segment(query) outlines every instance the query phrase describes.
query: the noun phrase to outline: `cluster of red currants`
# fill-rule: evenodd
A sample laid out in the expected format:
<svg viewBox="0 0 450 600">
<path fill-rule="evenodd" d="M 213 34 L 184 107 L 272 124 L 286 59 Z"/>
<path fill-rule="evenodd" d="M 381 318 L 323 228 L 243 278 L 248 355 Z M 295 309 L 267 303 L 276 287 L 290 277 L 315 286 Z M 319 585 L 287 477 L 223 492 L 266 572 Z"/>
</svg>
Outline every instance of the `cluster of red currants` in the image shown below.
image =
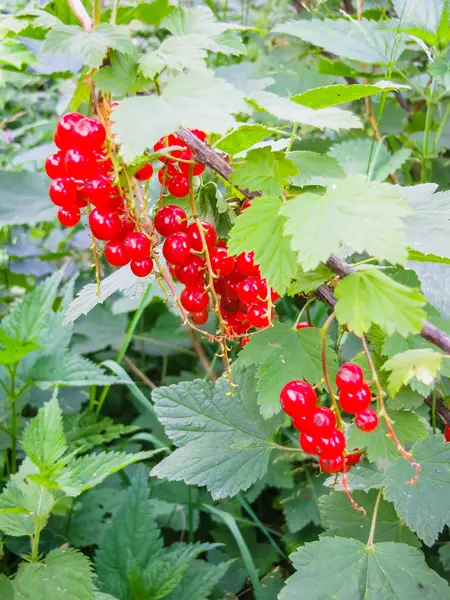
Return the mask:
<svg viewBox="0 0 450 600">
<path fill-rule="evenodd" d="M 157 211 L 154 218 L 154 226 L 157 232 L 165 238 L 162 248 L 163 254 L 168 263 L 174 278 L 186 286 L 181 293 L 180 300 L 185 310 L 189 312 L 194 323 L 200 325 L 206 323 L 208 315 L 209 296 L 207 290 L 207 262 L 208 258 L 214 277 L 214 288 L 220 299 L 220 308 L 221 314 L 233 337 L 245 334 L 251 327 L 261 328 L 269 325 L 267 282 L 260 277 L 259 266 L 254 264 L 253 253 L 243 253 L 235 257 L 229 254 L 225 242 L 217 239 L 217 233 L 213 225 L 205 221 L 200 222 L 201 232 L 197 221 L 189 223 L 187 216 L 183 209 L 174 205 L 165 205 Z M 277 295 L 271 289 L 272 301 L 277 300 Z M 207 260 L 204 243 L 208 252 Z"/>
<path fill-rule="evenodd" d="M 368 385 L 364 381 L 364 376 L 360 367 L 354 363 L 346 363 L 341 366 L 336 377 L 336 381 L 339 391 L 339 402 L 341 407 L 344 411 L 355 415 L 355 425 L 361 430 L 365 432 L 373 431 L 378 426 L 378 416 L 374 411 L 369 408 L 371 400 L 371 391 Z"/>
<path fill-rule="evenodd" d="M 344 451 L 346 447 L 346 441 L 343 432 L 336 428 L 336 416 L 330 408 L 318 406 L 316 392 L 306 381 L 294 380 L 287 383 L 283 388 L 280 394 L 280 400 L 283 411 L 292 418 L 294 427 L 300 432 L 300 446 L 305 453 L 319 456 L 319 464 L 323 471 L 329 473 L 335 473 L 343 470 L 344 466 L 350 467 L 360 461 L 361 453 L 349 454 L 344 457 Z"/>
</svg>

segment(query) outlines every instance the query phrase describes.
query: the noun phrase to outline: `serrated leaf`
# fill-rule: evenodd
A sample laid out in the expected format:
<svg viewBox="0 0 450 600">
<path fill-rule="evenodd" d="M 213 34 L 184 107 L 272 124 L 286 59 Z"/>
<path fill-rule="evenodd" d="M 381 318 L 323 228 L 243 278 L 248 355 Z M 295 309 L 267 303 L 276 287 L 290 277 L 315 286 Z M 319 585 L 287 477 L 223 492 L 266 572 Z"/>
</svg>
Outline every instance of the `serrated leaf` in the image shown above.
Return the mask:
<svg viewBox="0 0 450 600">
<path fill-rule="evenodd" d="M 272 29 L 272 33 L 281 33 L 291 35 L 324 49 L 336 55 L 365 63 L 388 64 L 399 58 L 403 51 L 404 45 L 396 32 L 396 27 L 391 21 L 370 21 L 366 19 L 327 19 L 321 20 L 314 18 L 307 21 L 290 21 L 278 25 Z"/>
<path fill-rule="evenodd" d="M 51 28 L 46 37 L 42 45 L 41 52 L 47 55 L 57 55 L 63 53 L 68 53 L 72 54 L 79 59 L 86 65 L 92 68 L 98 68 L 101 64 L 106 52 L 107 48 L 111 48 L 125 54 L 134 54 L 135 48 L 131 36 L 126 27 L 102 23 L 91 32 L 88 32 L 77 26 L 70 26 L 59 24 Z"/>
<path fill-rule="evenodd" d="M 226 237 L 236 219 L 235 211 L 229 206 L 215 182 L 210 181 L 205 184 L 201 185 L 198 189 L 196 200 L 197 211 L 201 219 L 214 224 L 218 237 Z"/>
<path fill-rule="evenodd" d="M 405 484 L 417 475 L 416 469 L 401 457 L 391 463 L 386 473 L 384 496 L 393 503 L 400 518 L 404 519 L 407 525 L 428 545 L 432 545 L 445 524 L 449 524 L 450 508 L 450 444 L 446 444 L 442 435 L 434 435 L 414 443 L 411 452 L 414 460 L 420 464 L 421 472 L 413 485 Z"/>
<path fill-rule="evenodd" d="M 425 300 L 419 291 L 408 287 L 396 282 L 378 269 L 366 268 L 355 272 L 340 281 L 334 290 L 338 300 L 335 308 L 337 318 L 340 323 L 346 323 L 350 330 L 359 336 L 368 331 L 373 324 L 377 325 L 390 336 L 396 331 L 403 336 L 420 331 L 422 322 L 426 315 L 422 307 L 425 305 Z"/>
<path fill-rule="evenodd" d="M 326 281 L 333 276 L 333 272 L 321 263 L 315 270 L 306 272 L 300 267 L 298 267 L 293 281 L 289 287 L 288 294 L 292 296 L 301 293 L 308 293 L 315 290 Z"/>
<path fill-rule="evenodd" d="M 246 366 L 254 365 L 258 368 L 256 373 L 258 396 L 258 403 L 261 407 L 261 413 L 265 417 L 270 417 L 280 412 L 281 408 L 279 398 L 280 391 L 287 382 L 296 379 L 304 379 L 312 385 L 320 383 L 323 377 L 321 354 L 321 334 L 319 329 L 307 328 L 296 330 L 290 324 L 276 322 L 273 327 L 251 337 L 249 342 L 239 354 L 239 364 Z M 331 346 L 331 340 L 328 340 L 327 355 L 327 364 L 332 376 L 337 369 L 337 357 Z"/>
<path fill-rule="evenodd" d="M 62 412 L 59 406 L 56 393 L 54 393 L 52 399 L 43 406 L 39 411 L 37 416 L 29 422 L 24 431 L 21 441 L 22 446 L 26 454 L 41 471 L 51 468 L 61 457 L 67 449 L 67 445 L 62 422 Z"/>
<path fill-rule="evenodd" d="M 195 597 L 195 600 L 206 600 L 210 597 L 210 593 L 216 585 L 222 578 L 233 561 L 221 562 L 214 565 L 202 560 L 195 560 L 189 567 L 186 572 L 180 585 L 167 596 L 166 600 L 191 600 Z"/>
<path fill-rule="evenodd" d="M 440 560 L 443 565 L 445 570 L 449 571 L 450 569 L 450 543 L 447 542 L 446 544 L 441 546 L 439 549 L 439 556 Z"/>
<path fill-rule="evenodd" d="M 419 278 L 424 296 L 431 305 L 438 310 L 442 317 L 450 319 L 450 296 L 448 292 L 450 284 L 450 266 L 446 264 L 414 262 L 410 262 L 409 266 L 414 269 Z"/>
<path fill-rule="evenodd" d="M 297 174 L 298 170 L 294 163 L 286 157 L 283 152 L 272 152 L 269 147 L 262 148 L 251 150 L 247 153 L 245 159 L 235 164 L 228 180 L 233 184 L 243 189 L 247 189 L 250 191 L 261 191 L 262 194 L 268 196 L 280 196 L 283 190 L 287 185 L 289 177 Z"/>
<path fill-rule="evenodd" d="M 343 169 L 336 159 L 330 156 L 309 151 L 293 151 L 286 154 L 294 162 L 300 173 L 289 178 L 289 182 L 294 185 L 301 187 L 305 185 L 320 185 L 325 186 L 337 179 L 345 178 L 345 174 Z"/>
<path fill-rule="evenodd" d="M 71 548 L 52 550 L 46 557 L 44 562 L 32 564 L 28 563 L 22 563 L 14 580 L 15 600 L 62 600 L 66 598 L 75 598 L 79 600 L 94 600 L 94 586 L 92 582 L 93 576 L 91 564 L 88 558 L 79 551 Z"/>
<path fill-rule="evenodd" d="M 400 85 L 387 81 L 380 81 L 372 85 L 366 84 L 351 84 L 353 85 L 338 84 L 311 89 L 303 93 L 294 96 L 290 99 L 309 108 L 320 109 L 341 104 L 350 102 L 375 95 L 385 92 L 397 90 L 401 88 L 408 88 L 408 86 Z"/>
<path fill-rule="evenodd" d="M 272 135 L 273 131 L 269 128 L 258 123 L 242 124 L 226 135 L 216 144 L 216 148 L 231 155 L 232 156 L 249 148 L 255 144 L 264 140 Z"/>
<path fill-rule="evenodd" d="M 205 70 L 204 71 L 180 75 L 168 82 L 160 96 L 137 97 L 124 99 L 114 112 L 112 117 L 115 122 L 112 128 L 116 136 L 117 142 L 121 144 L 121 151 L 126 162 L 131 162 L 138 156 L 143 155 L 146 149 L 153 146 L 159 138 L 183 126 L 190 128 L 200 128 L 209 132 L 224 133 L 234 125 L 233 113 L 248 112 L 248 105 L 244 102 L 243 94 L 222 79 L 214 77 L 212 72 Z"/>
<path fill-rule="evenodd" d="M 404 263 L 407 257 L 405 228 L 402 220 L 410 211 L 394 187 L 383 183 L 367 182 L 365 176 L 354 176 L 340 180 L 328 188 L 326 193 L 322 196 L 310 193 L 303 194 L 283 204 L 279 213 L 288 218 L 285 225 L 285 235 L 291 236 L 291 247 L 298 255 L 298 260 L 305 270 L 315 269 L 320 262 L 326 261 L 330 254 L 337 252 L 342 244 L 349 246 L 356 252 L 363 252 L 394 263 Z"/>
<path fill-rule="evenodd" d="M 425 4 L 416 0 L 394 0 L 393 4 L 396 12 L 402 23 L 402 28 L 406 25 L 417 27 L 432 32 L 437 33 L 441 18 L 444 8 L 445 0 L 430 0 Z"/>
<path fill-rule="evenodd" d="M 37 61 L 36 57 L 26 46 L 15 39 L 7 39 L 3 40 L 0 40 L 0 64 L 9 65 L 18 69 L 21 69 L 23 65 L 34 65 Z"/>
<path fill-rule="evenodd" d="M 275 197 L 263 196 L 254 199 L 251 206 L 241 213 L 230 232 L 228 243 L 228 248 L 231 253 L 236 254 L 253 251 L 255 252 L 255 262 L 260 265 L 261 275 L 267 279 L 268 285 L 276 290 L 279 294 L 284 294 L 287 287 L 296 270 L 296 262 L 294 253 L 290 249 L 289 242 L 282 234 L 285 220 L 279 215 L 281 200 Z"/>
<path fill-rule="evenodd" d="M 384 477 L 384 472 L 378 468 L 375 464 L 363 461 L 352 467 L 347 473 L 346 489 L 350 491 L 358 490 L 367 492 L 372 489 L 378 489 L 383 485 Z M 332 487 L 334 491 L 344 491 L 343 480 L 343 476 L 342 474 L 338 476 L 337 481 L 335 475 L 330 476 L 325 482 L 328 487 Z"/>
<path fill-rule="evenodd" d="M 354 424 L 350 426 L 347 432 L 347 437 L 348 447 L 364 449 L 362 448 L 367 448 L 367 456 L 370 461 L 374 462 L 379 459 L 395 460 L 399 454 L 395 444 L 389 435 L 389 431 L 384 419 L 380 418 L 378 427 L 373 432 L 364 432 L 358 429 Z M 389 416 L 392 421 L 392 427 L 401 444 L 404 445 L 427 437 L 427 426 L 415 413 L 408 411 L 389 411 Z"/>
<path fill-rule="evenodd" d="M 377 600 L 383 598 L 391 600 L 422 600 L 429 598 L 444 599 L 448 594 L 448 583 L 426 565 L 423 554 L 417 549 L 407 545 L 390 542 L 375 544 L 369 547 L 357 540 L 336 537 L 305 544 L 291 556 L 296 573 L 287 580 L 286 585 L 279 596 L 279 600 L 319 600 L 332 597 L 336 600 Z"/>
<path fill-rule="evenodd" d="M 155 390 L 152 395 L 158 416 L 168 435 L 179 448 L 152 469 L 152 475 L 207 487 L 215 499 L 233 496 L 241 490 L 245 490 L 266 473 L 269 457 L 273 446 L 271 440 L 279 425 L 280 420 L 265 421 L 258 412 L 254 388 L 255 382 L 250 372 L 235 367 L 232 371 L 233 382 L 236 386 L 230 396 L 228 381 L 222 377 L 214 386 L 204 381 L 197 380 Z"/>
<path fill-rule="evenodd" d="M 67 442 L 70 448 L 82 448 L 84 452 L 89 450 L 96 446 L 106 444 L 128 434 L 136 432 L 139 428 L 133 425 L 125 425 L 121 423 L 114 423 L 113 420 L 107 417 L 99 419 L 90 412 L 76 413 L 68 415 L 64 415 L 64 426 Z"/>
<path fill-rule="evenodd" d="M 117 382 L 117 378 L 105 375 L 104 369 L 82 356 L 71 352 L 67 352 L 62 354 L 42 357 L 37 360 L 29 374 L 36 384 L 43 389 L 47 389 L 56 385 L 83 386 L 90 384 L 97 385 L 109 385 Z"/>
<path fill-rule="evenodd" d="M 426 385 L 431 386 L 440 369 L 443 358 L 442 354 L 429 348 L 409 350 L 395 356 L 384 363 L 382 369 L 391 372 L 388 378 L 388 389 L 390 394 L 395 395 L 402 385 L 408 384 L 414 377 Z"/>
<path fill-rule="evenodd" d="M 311 522 L 316 525 L 323 526 L 323 521 L 320 508 L 319 500 L 323 495 L 327 496 L 330 490 L 323 485 L 325 478 L 324 476 L 318 477 L 313 474 L 308 474 L 306 480 L 297 486 L 294 490 L 284 494 L 281 498 L 280 501 L 290 533 L 298 532 Z"/>
<path fill-rule="evenodd" d="M 352 493 L 353 498 L 358 505 L 366 510 L 366 516 L 360 511 L 355 510 L 344 492 L 335 492 L 327 496 L 321 496 L 319 500 L 320 511 L 328 528 L 322 536 L 333 536 L 352 538 L 364 542 L 368 539 L 375 504 L 377 500 L 378 490 L 372 490 L 367 493 L 360 491 L 356 491 Z M 376 519 L 375 542 L 390 542 L 405 543 L 420 549 L 421 544 L 418 538 L 406 527 L 404 522 L 398 517 L 392 504 L 382 499 L 379 504 Z"/>
<path fill-rule="evenodd" d="M 0 350 L 0 365 L 10 365 L 18 363 L 20 360 L 32 352 L 41 348 L 41 345 L 33 342 L 23 344 L 14 346 L 10 346 L 9 348 Z"/>
<path fill-rule="evenodd" d="M 109 54 L 109 65 L 102 68 L 95 73 L 93 77 L 95 83 L 105 92 L 111 93 L 115 96 L 121 97 L 126 95 L 144 91 L 149 88 L 150 82 L 138 73 L 138 66 L 136 58 L 131 54 L 125 54 L 112 50 Z"/>
</svg>

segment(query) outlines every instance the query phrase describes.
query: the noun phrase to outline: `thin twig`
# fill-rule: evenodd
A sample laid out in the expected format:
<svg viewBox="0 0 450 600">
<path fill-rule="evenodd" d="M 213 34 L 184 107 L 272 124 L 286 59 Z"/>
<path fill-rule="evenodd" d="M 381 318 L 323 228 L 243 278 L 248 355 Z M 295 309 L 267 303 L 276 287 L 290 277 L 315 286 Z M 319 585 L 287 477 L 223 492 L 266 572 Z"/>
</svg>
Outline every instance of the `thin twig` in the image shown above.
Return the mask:
<svg viewBox="0 0 450 600">
<path fill-rule="evenodd" d="M 446 425 L 450 425 L 450 410 L 444 402 L 436 397 L 435 411 L 441 418 Z M 424 399 L 425 403 L 431 408 L 433 407 L 433 399 L 432 395 L 430 395 Z"/>
<path fill-rule="evenodd" d="M 125 354 L 122 359 L 131 370 L 152 390 L 156 389 L 158 387 L 136 366 Z"/>
<path fill-rule="evenodd" d="M 202 345 L 194 332 L 191 328 L 188 332 L 189 336 L 200 363 L 204 369 L 209 378 L 214 382 L 218 379 L 214 372 L 211 364 L 204 350 Z"/>
</svg>

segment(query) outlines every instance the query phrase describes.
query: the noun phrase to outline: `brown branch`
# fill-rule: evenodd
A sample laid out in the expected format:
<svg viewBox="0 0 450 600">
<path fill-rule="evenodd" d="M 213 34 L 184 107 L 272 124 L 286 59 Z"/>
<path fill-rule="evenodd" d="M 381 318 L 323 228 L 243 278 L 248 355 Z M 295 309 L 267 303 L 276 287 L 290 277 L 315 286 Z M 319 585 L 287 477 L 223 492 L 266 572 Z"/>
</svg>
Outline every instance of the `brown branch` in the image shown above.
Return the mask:
<svg viewBox="0 0 450 600">
<path fill-rule="evenodd" d="M 450 425 L 450 410 L 444 402 L 440 399 L 436 399 L 436 404 L 435 409 L 437 414 L 439 415 L 446 425 Z M 431 395 L 425 398 L 425 402 L 431 409 L 433 405 L 433 399 Z"/>
<path fill-rule="evenodd" d="M 73 12 L 76 17 L 85 30 L 86 32 L 90 33 L 93 28 L 93 21 L 86 10 L 81 0 L 67 0 L 67 1 Z"/>
<path fill-rule="evenodd" d="M 196 335 L 194 331 L 190 329 L 188 332 L 189 336 L 200 363 L 210 379 L 214 382 L 218 379 L 214 372 L 202 345 Z"/>
<path fill-rule="evenodd" d="M 157 386 L 133 363 L 125 354 L 122 359 L 122 360 L 130 369 L 134 373 L 151 389 L 153 390 L 157 388 Z"/>
</svg>

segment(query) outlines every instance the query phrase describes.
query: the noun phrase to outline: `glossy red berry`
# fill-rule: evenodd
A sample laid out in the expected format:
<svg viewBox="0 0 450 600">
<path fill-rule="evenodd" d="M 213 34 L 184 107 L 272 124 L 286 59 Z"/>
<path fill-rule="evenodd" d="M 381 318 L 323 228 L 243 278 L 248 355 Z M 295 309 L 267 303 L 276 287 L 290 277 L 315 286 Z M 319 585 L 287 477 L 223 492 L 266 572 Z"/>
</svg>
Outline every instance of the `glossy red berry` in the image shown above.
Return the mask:
<svg viewBox="0 0 450 600">
<path fill-rule="evenodd" d="M 126 214 L 122 214 L 124 215 L 121 215 L 122 227 L 122 236 L 124 237 L 135 230 L 135 224 L 133 221 L 129 220 Z"/>
<path fill-rule="evenodd" d="M 325 435 L 326 436 L 317 437 L 317 454 L 324 458 L 328 458 L 333 459 L 342 454 L 345 448 L 346 443 L 344 434 L 339 429 L 335 429 L 330 432 Z"/>
<path fill-rule="evenodd" d="M 311 419 L 310 428 L 308 432 L 312 434 L 317 437 L 320 436 L 325 437 L 335 429 L 336 425 L 336 418 L 334 412 L 330 408 L 326 407 L 319 407 L 314 412 Z"/>
<path fill-rule="evenodd" d="M 67 174 L 72 178 L 85 180 L 95 176 L 99 171 L 96 159 L 92 153 L 88 154 L 81 153 L 78 149 L 72 148 L 67 151 L 65 157 L 65 166 Z"/>
<path fill-rule="evenodd" d="M 105 258 L 110 265 L 117 267 L 121 267 L 129 263 L 130 260 L 126 252 L 124 244 L 122 239 L 108 241 L 105 246 L 104 253 Z"/>
<path fill-rule="evenodd" d="M 241 211 L 243 211 L 250 207 L 251 206 L 251 202 L 250 200 L 246 200 L 242 205 L 241 207 Z"/>
<path fill-rule="evenodd" d="M 343 410 L 351 414 L 355 414 L 369 407 L 371 400 L 371 392 L 369 386 L 366 384 L 362 384 L 362 386 L 354 393 L 343 391 L 340 392 L 339 397 L 339 402 Z"/>
<path fill-rule="evenodd" d="M 185 287 L 181 293 L 180 297 L 181 303 L 186 310 L 190 312 L 197 313 L 203 311 L 207 307 L 209 302 L 209 298 L 207 293 L 204 288 L 200 287 Z"/>
<path fill-rule="evenodd" d="M 336 383 L 338 387 L 341 391 L 355 392 L 362 386 L 364 378 L 362 370 L 357 364 L 353 363 L 344 363 L 340 368 L 336 376 Z"/>
<path fill-rule="evenodd" d="M 83 196 L 91 202 L 95 207 L 105 207 L 112 204 L 111 198 L 114 190 L 111 180 L 107 177 L 103 175 L 98 175 L 97 178 L 88 180 L 85 184 L 83 190 Z"/>
<path fill-rule="evenodd" d="M 269 317 L 267 303 L 261 302 L 256 302 L 249 305 L 247 313 L 248 319 L 251 326 L 259 328 L 267 327 L 269 324 Z"/>
<path fill-rule="evenodd" d="M 45 170 L 48 176 L 52 179 L 66 177 L 65 161 L 65 157 L 66 153 L 62 150 L 58 150 L 48 156 L 45 162 Z"/>
<path fill-rule="evenodd" d="M 55 143 L 61 150 L 67 150 L 74 147 L 74 128 L 76 124 L 84 118 L 81 114 L 74 112 L 63 115 L 58 121 L 54 138 Z"/>
<path fill-rule="evenodd" d="M 446 425 L 444 429 L 444 438 L 446 442 L 450 442 L 450 425 Z"/>
<path fill-rule="evenodd" d="M 316 411 L 317 397 L 315 391 L 306 381 L 300 380 L 292 380 L 283 387 L 280 393 L 280 401 L 282 410 L 287 414 L 293 418 L 303 413 L 308 413 L 312 415 Z"/>
<path fill-rule="evenodd" d="M 172 178 L 168 183 L 167 187 L 169 194 L 176 198 L 184 198 L 189 192 L 189 182 L 187 178 L 183 176 L 183 177 L 178 176 Z"/>
<path fill-rule="evenodd" d="M 197 129 L 190 129 L 191 132 L 202 141 L 204 142 L 206 139 L 206 134 L 204 131 Z"/>
<path fill-rule="evenodd" d="M 103 151 L 99 150 L 95 150 L 92 154 L 96 162 L 97 172 L 102 175 L 111 175 L 113 171 L 113 165 L 111 160 Z"/>
<path fill-rule="evenodd" d="M 89 215 L 89 226 L 94 237 L 101 240 L 110 240 L 119 237 L 122 232 L 122 221 L 119 215 L 116 211 L 101 211 L 98 209 L 93 209 Z"/>
<path fill-rule="evenodd" d="M 106 138 L 106 131 L 101 122 L 94 118 L 84 118 L 76 123 L 73 130 L 73 146 L 84 153 L 91 152 L 95 150 L 101 150 L 105 144 Z"/>
<path fill-rule="evenodd" d="M 140 181 L 146 181 L 150 179 L 152 177 L 153 173 L 153 166 L 149 163 L 145 165 L 134 174 L 134 178 Z"/>
<path fill-rule="evenodd" d="M 192 248 L 197 251 L 203 251 L 203 245 L 201 235 L 197 223 L 193 221 L 188 227 L 186 232 L 189 237 L 191 241 Z M 216 230 L 213 225 L 205 221 L 201 221 L 200 224 L 203 230 L 204 235 L 207 247 L 211 251 L 216 242 L 217 236 Z"/>
<path fill-rule="evenodd" d="M 331 459 L 322 457 L 319 458 L 319 464 L 322 470 L 327 473 L 336 473 L 342 471 L 344 464 L 344 458 L 342 454 Z"/>
<path fill-rule="evenodd" d="M 76 225 L 80 220 L 80 211 L 78 206 L 63 206 L 58 210 L 57 217 L 62 226 L 68 227 L 72 227 Z"/>
<path fill-rule="evenodd" d="M 185 264 L 176 266 L 174 271 L 176 279 L 181 283 L 185 285 L 191 286 L 196 284 L 200 284 L 203 280 L 204 276 L 204 262 L 197 256 L 191 254 L 192 258 Z"/>
<path fill-rule="evenodd" d="M 236 261 L 236 266 L 239 272 L 246 276 L 258 277 L 260 272 L 259 265 L 255 265 L 254 260 L 254 253 L 253 251 L 249 253 L 242 253 L 237 256 Z"/>
<path fill-rule="evenodd" d="M 317 443 L 315 437 L 308 434 L 302 431 L 299 438 L 300 446 L 305 453 L 313 455 L 317 454 L 316 447 Z"/>
<path fill-rule="evenodd" d="M 355 423 L 356 427 L 362 431 L 366 432 L 370 432 L 374 430 L 378 425 L 379 420 L 377 415 L 374 411 L 369 408 L 367 408 L 357 413 L 355 419 Z"/>
<path fill-rule="evenodd" d="M 345 456 L 345 464 L 350 467 L 355 465 L 358 464 L 361 459 L 363 455 L 362 453 L 357 453 L 353 454 L 350 454 Z M 356 448 L 351 451 L 353 452 L 358 450 L 358 448 Z"/>
<path fill-rule="evenodd" d="M 224 280 L 223 281 L 224 286 L 223 289 L 223 293 L 229 297 L 233 299 L 238 299 L 238 289 L 240 281 L 233 278 L 233 274 L 229 274 L 231 275 Z"/>
<path fill-rule="evenodd" d="M 133 232 L 124 237 L 124 242 L 125 250 L 130 260 L 135 261 L 143 261 L 149 257 L 150 251 L 151 246 L 149 238 L 143 233 L 139 232 Z"/>
<path fill-rule="evenodd" d="M 261 280 L 253 277 L 249 277 L 240 282 L 238 286 L 238 295 L 241 301 L 250 304 L 257 302 L 261 302 L 264 298 L 265 292 L 265 287 Z"/>
<path fill-rule="evenodd" d="M 246 336 L 241 339 L 241 346 L 242 348 L 246 346 L 250 341 L 250 337 L 248 336 Z"/>
<path fill-rule="evenodd" d="M 178 161 L 178 166 L 180 170 L 184 175 L 185 177 L 189 177 L 192 165 L 190 163 Z M 193 161 L 193 152 L 187 147 L 183 152 L 180 153 L 179 158 L 186 161 Z M 193 166 L 193 175 L 197 176 L 203 173 L 205 169 L 205 164 L 195 163 Z"/>
<path fill-rule="evenodd" d="M 154 153 L 158 152 L 164 149 L 164 148 L 176 146 L 186 147 L 186 144 L 177 136 L 173 134 L 170 134 L 159 139 L 157 143 L 154 146 Z M 159 160 L 164 163 L 168 160 L 164 155 L 158 157 Z"/>
<path fill-rule="evenodd" d="M 138 277 L 145 277 L 150 274 L 153 268 L 153 260 L 149 257 L 147 257 L 142 260 L 131 260 L 130 265 L 131 271 Z"/>
<path fill-rule="evenodd" d="M 78 195 L 77 189 L 77 185 L 74 179 L 66 177 L 67 178 L 57 178 L 52 181 L 49 188 L 49 195 L 52 202 L 58 206 L 67 206 L 76 204 Z"/>
<path fill-rule="evenodd" d="M 191 260 L 192 256 L 191 250 L 192 246 L 189 238 L 184 232 L 176 232 L 169 235 L 164 242 L 162 250 L 164 256 L 167 261 L 176 265 L 181 265 L 185 264 Z"/>
<path fill-rule="evenodd" d="M 306 321 L 300 321 L 296 326 L 296 328 L 297 330 L 309 328 L 313 328 L 316 326 Z"/>
<path fill-rule="evenodd" d="M 154 224 L 155 228 L 160 235 L 166 237 L 173 233 L 186 231 L 187 227 L 187 217 L 185 211 L 181 208 L 175 205 L 167 205 L 160 208 L 156 213 L 154 217 Z"/>
<path fill-rule="evenodd" d="M 210 257 L 211 267 L 214 274 L 223 277 L 230 275 L 234 268 L 234 263 L 235 261 L 234 256 L 230 256 L 225 248 L 217 247 L 219 248 L 213 248 L 210 252 Z"/>
<path fill-rule="evenodd" d="M 196 313 L 192 313 L 190 316 L 192 321 L 197 325 L 204 325 L 208 320 L 208 313 L 207 309 L 205 309 L 201 311 Z"/>
</svg>

